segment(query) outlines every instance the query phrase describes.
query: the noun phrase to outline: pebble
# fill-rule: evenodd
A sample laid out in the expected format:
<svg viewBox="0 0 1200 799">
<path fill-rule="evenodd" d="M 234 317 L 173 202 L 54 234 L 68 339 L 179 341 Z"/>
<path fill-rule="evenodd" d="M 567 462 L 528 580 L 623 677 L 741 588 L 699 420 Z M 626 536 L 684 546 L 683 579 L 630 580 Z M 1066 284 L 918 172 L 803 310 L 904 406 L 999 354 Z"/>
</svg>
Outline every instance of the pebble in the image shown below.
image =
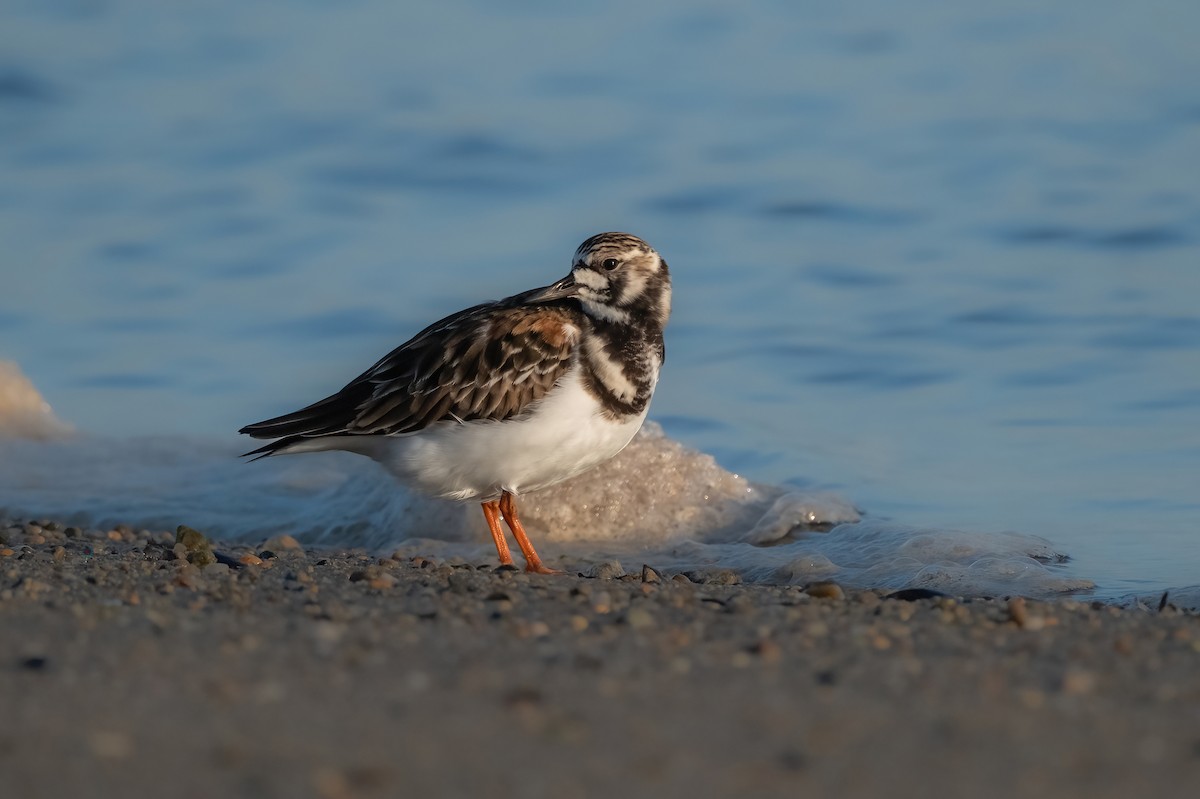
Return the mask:
<svg viewBox="0 0 1200 799">
<path fill-rule="evenodd" d="M 643 583 L 657 583 L 662 582 L 662 578 L 659 572 L 645 563 L 642 568 L 641 579 Z"/>
<path fill-rule="evenodd" d="M 1028 620 L 1028 613 L 1026 601 L 1023 597 L 1015 597 L 1008 602 L 1007 609 L 1010 620 L 1014 622 L 1020 627 L 1025 627 Z"/>
<path fill-rule="evenodd" d="M 268 539 L 263 545 L 263 549 L 273 552 L 278 551 L 291 551 L 303 549 L 302 545 L 292 535 L 284 534 Z"/>
<path fill-rule="evenodd" d="M 626 571 L 618 560 L 610 560 L 593 564 L 583 575 L 590 578 L 611 580 L 620 578 L 626 576 Z"/>
<path fill-rule="evenodd" d="M 88 738 L 89 747 L 95 756 L 104 759 L 122 759 L 130 756 L 133 751 L 133 743 L 129 736 L 120 732 L 103 730 L 91 733 Z"/>
<path fill-rule="evenodd" d="M 714 568 L 707 568 L 683 572 L 687 579 L 694 583 L 714 585 L 736 585 L 742 583 L 741 575 L 732 569 Z"/>
<path fill-rule="evenodd" d="M 727 599 L 724 605 L 725 612 L 737 614 L 754 612 L 758 606 L 754 599 L 747 595 L 743 594 L 736 594 Z"/>
<path fill-rule="evenodd" d="M 595 593 L 592 599 L 592 608 L 596 613 L 605 614 L 611 612 L 613 600 L 610 594 L 605 591 Z"/>
<path fill-rule="evenodd" d="M 846 600 L 846 595 L 844 589 L 837 582 L 827 581 L 821 581 L 808 584 L 804 587 L 804 592 L 810 596 L 821 599 L 829 599 L 837 601 Z"/>
<path fill-rule="evenodd" d="M 1070 669 L 1063 676 L 1061 685 L 1063 693 L 1070 695 L 1083 695 L 1091 693 L 1096 689 L 1097 679 L 1095 675 L 1088 671 L 1080 669 Z"/>
<path fill-rule="evenodd" d="M 205 535 L 199 531 L 184 525 L 179 525 L 176 534 L 174 551 L 177 557 L 183 555 L 190 563 L 203 568 L 217 563 L 217 559 L 213 552 L 211 544 Z"/>
<path fill-rule="evenodd" d="M 625 616 L 626 623 L 632 628 L 636 630 L 645 630 L 654 627 L 656 623 L 653 614 L 645 608 L 640 606 L 635 606 L 628 611 Z"/>
<path fill-rule="evenodd" d="M 177 586 L 188 588 L 200 588 L 203 584 L 203 580 L 201 577 L 199 568 L 193 564 L 185 562 L 175 575 L 174 582 Z"/>
<path fill-rule="evenodd" d="M 783 658 L 783 652 L 780 646 L 773 640 L 769 638 L 764 638 L 752 646 L 750 651 L 754 654 L 758 655 L 764 663 L 775 663 L 780 662 Z"/>
<path fill-rule="evenodd" d="M 914 601 L 926 599 L 931 599 L 948 596 L 942 592 L 925 588 L 909 588 L 896 591 L 886 595 L 887 599 L 906 601 Z"/>
<path fill-rule="evenodd" d="M 369 587 L 375 590 L 387 590 L 395 587 L 396 583 L 396 579 L 389 574 L 384 573 L 373 577 L 368 582 Z"/>
</svg>

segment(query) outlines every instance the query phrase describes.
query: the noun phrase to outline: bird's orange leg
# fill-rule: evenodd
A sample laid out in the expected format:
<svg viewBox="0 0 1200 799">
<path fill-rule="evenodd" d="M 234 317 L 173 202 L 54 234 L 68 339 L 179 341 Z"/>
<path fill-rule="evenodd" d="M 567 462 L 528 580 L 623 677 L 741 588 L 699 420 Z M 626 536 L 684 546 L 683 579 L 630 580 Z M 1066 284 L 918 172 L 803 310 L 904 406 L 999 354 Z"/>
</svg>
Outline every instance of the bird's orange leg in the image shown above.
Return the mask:
<svg viewBox="0 0 1200 799">
<path fill-rule="evenodd" d="M 510 550 L 500 524 L 500 501 L 492 500 L 481 504 L 486 519 L 498 553 L 501 566 L 514 566 Z"/>
<path fill-rule="evenodd" d="M 536 552 L 521 523 L 516 509 L 515 496 L 511 493 L 504 490 L 499 501 L 499 509 L 520 547 L 526 562 L 525 571 L 542 574 L 564 574 L 561 571 L 549 568 L 544 565 Z"/>
</svg>

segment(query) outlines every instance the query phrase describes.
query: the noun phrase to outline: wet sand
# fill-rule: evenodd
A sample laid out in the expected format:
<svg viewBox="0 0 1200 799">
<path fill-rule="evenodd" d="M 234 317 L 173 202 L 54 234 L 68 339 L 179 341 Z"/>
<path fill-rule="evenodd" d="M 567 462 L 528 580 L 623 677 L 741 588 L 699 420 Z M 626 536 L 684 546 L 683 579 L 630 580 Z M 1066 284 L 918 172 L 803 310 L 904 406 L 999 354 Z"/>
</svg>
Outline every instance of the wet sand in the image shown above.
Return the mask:
<svg viewBox="0 0 1200 799">
<path fill-rule="evenodd" d="M 1195 796 L 1200 782 L 1200 616 L 1171 607 L 1121 609 L 1083 601 L 888 597 L 880 591 L 729 585 L 727 573 L 672 575 L 640 570 L 623 578 L 530 576 L 481 563 L 381 557 L 358 551 L 308 551 L 285 537 L 255 547 L 215 544 L 217 563 L 201 538 L 177 544 L 175 532 L 97 531 L 0 520 L 0 779 L 5 797 L 350 797 L 399 796 L 592 797 L 622 796 L 1059 797 Z"/>
</svg>

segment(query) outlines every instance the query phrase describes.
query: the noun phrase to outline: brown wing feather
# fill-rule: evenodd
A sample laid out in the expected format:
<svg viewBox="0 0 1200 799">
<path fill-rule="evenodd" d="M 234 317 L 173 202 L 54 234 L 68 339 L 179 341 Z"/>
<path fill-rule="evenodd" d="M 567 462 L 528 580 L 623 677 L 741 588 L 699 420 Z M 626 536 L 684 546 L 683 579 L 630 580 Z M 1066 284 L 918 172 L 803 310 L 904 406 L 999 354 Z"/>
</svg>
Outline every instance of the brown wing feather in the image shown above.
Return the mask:
<svg viewBox="0 0 1200 799">
<path fill-rule="evenodd" d="M 416 431 L 442 420 L 506 419 L 519 415 L 548 392 L 571 365 L 581 323 L 577 311 L 565 306 L 520 306 L 520 294 L 509 301 L 474 307 L 434 324 L 391 353 L 335 394 L 296 412 L 244 427 L 240 432 L 259 438 L 287 438 L 259 450 L 268 453 L 297 439 L 331 435 L 401 434 Z"/>
</svg>

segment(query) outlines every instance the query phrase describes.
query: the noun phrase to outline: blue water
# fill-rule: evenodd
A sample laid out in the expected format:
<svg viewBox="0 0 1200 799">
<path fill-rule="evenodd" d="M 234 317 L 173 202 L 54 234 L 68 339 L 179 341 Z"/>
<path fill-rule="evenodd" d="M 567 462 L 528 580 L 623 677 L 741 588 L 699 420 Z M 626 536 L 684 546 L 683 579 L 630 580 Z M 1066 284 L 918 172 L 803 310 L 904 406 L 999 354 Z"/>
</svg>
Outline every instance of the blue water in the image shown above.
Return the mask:
<svg viewBox="0 0 1200 799">
<path fill-rule="evenodd" d="M 756 481 L 839 492 L 875 518 L 976 531 L 1015 530 L 1045 536 L 1074 557 L 1072 568 L 1114 593 L 1200 583 L 1200 54 L 1200 7 L 1193 2 L 956 4 L 928 2 L 855 4 L 519 3 L 260 2 L 252 4 L 15 0 L 0 12 L 0 359 L 16 361 L 62 417 L 98 435 L 183 434 L 230 442 L 237 427 L 324 396 L 429 321 L 463 306 L 550 282 L 565 273 L 575 245 L 598 230 L 630 230 L 654 244 L 672 265 L 676 289 L 665 374 L 651 411 L 668 433 Z"/>
</svg>

